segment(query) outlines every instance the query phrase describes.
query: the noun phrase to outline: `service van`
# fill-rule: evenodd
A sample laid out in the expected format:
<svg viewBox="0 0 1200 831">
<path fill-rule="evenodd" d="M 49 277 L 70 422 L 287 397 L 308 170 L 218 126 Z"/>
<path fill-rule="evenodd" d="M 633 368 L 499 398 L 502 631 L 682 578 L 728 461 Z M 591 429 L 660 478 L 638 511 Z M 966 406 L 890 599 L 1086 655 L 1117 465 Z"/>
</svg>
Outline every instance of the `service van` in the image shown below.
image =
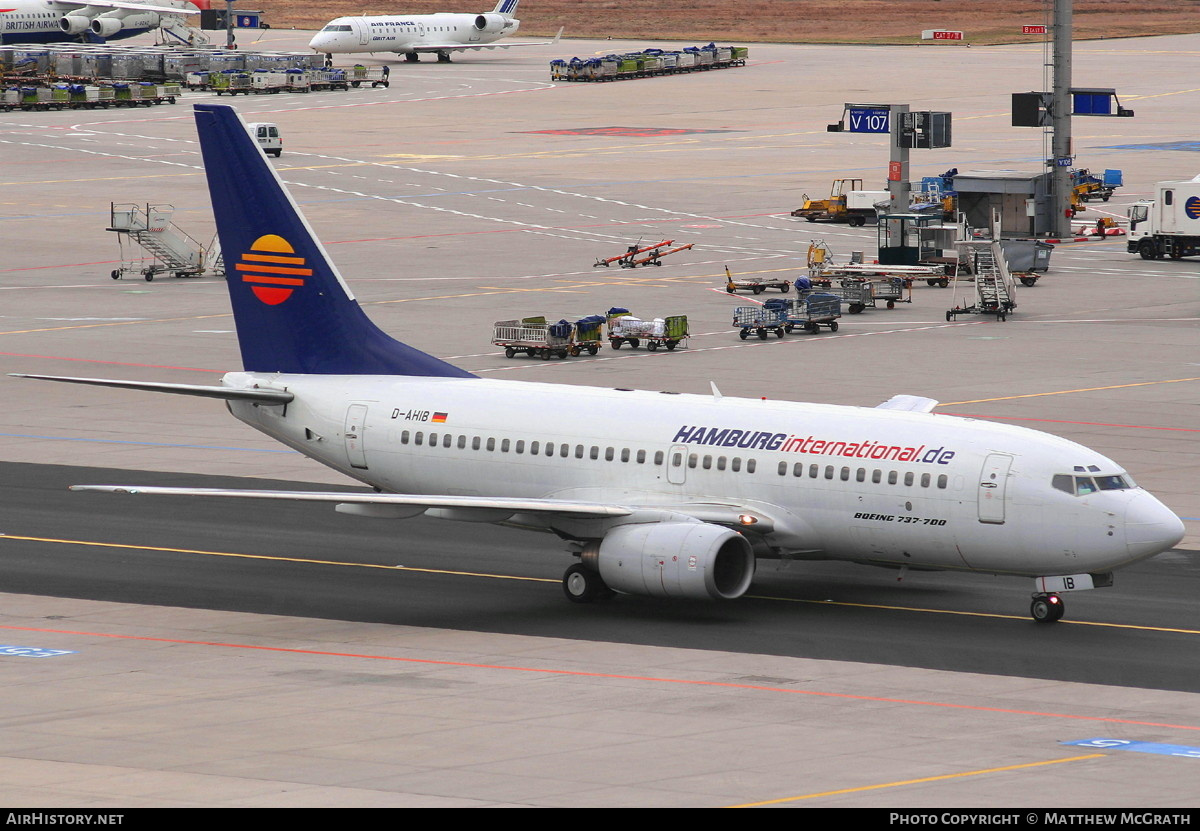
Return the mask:
<svg viewBox="0 0 1200 831">
<path fill-rule="evenodd" d="M 273 123 L 248 123 L 247 127 L 251 135 L 255 139 L 266 154 L 273 155 L 278 158 L 282 152 L 282 139 L 278 126 Z"/>
</svg>

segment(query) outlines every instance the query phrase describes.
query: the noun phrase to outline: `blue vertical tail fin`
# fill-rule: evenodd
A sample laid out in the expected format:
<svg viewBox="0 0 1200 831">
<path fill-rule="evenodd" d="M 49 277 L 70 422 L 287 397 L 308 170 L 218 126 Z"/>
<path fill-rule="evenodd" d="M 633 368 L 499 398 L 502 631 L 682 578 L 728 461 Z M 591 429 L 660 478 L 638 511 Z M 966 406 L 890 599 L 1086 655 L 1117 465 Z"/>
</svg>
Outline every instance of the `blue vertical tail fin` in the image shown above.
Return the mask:
<svg viewBox="0 0 1200 831">
<path fill-rule="evenodd" d="M 515 15 L 519 0 L 499 0 L 496 7 L 494 8 L 493 13 L 503 15 L 504 17 L 511 18 Z"/>
<path fill-rule="evenodd" d="M 224 262 L 244 369 L 252 371 L 311 374 L 366 374 L 457 377 L 475 377 L 468 372 L 393 339 L 377 327 L 362 310 L 237 112 L 227 105 L 196 104 L 195 117 Z"/>
</svg>

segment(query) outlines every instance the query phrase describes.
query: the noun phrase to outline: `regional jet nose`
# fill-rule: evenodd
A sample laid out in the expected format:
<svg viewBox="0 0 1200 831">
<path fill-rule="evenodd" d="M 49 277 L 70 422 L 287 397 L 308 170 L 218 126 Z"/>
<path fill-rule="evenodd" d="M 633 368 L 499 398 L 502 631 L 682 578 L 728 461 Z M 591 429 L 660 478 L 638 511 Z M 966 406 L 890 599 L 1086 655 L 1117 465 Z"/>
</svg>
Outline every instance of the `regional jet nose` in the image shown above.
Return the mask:
<svg viewBox="0 0 1200 831">
<path fill-rule="evenodd" d="M 1130 555 L 1138 559 L 1152 556 L 1172 548 L 1183 539 L 1185 532 L 1184 524 L 1178 516 L 1149 493 L 1140 493 L 1128 504 L 1125 524 L 1127 548 Z"/>
</svg>

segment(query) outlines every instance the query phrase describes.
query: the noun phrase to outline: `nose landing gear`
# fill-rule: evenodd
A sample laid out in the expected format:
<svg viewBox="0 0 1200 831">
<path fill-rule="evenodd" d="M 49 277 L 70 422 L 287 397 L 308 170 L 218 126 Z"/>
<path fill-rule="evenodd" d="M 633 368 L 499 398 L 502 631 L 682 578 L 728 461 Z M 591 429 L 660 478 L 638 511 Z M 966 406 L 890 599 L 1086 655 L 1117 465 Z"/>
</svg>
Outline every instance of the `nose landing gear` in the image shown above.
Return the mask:
<svg viewBox="0 0 1200 831">
<path fill-rule="evenodd" d="M 1030 609 L 1030 613 L 1034 621 L 1038 623 L 1052 623 L 1061 619 L 1065 611 L 1065 605 L 1059 595 L 1052 593 L 1048 594 L 1034 594 Z"/>
</svg>

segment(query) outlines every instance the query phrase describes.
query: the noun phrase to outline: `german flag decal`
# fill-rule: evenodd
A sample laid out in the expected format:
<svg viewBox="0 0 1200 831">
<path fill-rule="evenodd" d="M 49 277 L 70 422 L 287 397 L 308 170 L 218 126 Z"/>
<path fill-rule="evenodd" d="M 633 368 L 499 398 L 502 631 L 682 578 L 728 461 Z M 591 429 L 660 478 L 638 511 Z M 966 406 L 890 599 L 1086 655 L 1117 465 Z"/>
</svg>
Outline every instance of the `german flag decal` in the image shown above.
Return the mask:
<svg viewBox="0 0 1200 831">
<path fill-rule="evenodd" d="M 443 423 L 447 421 L 447 413 L 441 412 L 434 412 L 430 420 L 435 423 Z"/>
<path fill-rule="evenodd" d="M 304 285 L 304 277 L 312 276 L 312 270 L 307 267 L 303 257 L 292 256 L 295 252 L 291 244 L 278 235 L 268 234 L 258 238 L 252 243 L 250 251 L 242 255 L 241 260 L 235 264 L 235 270 L 241 274 L 242 281 L 251 284 L 252 293 L 261 301 L 269 305 L 279 305 L 288 299 L 295 289 Z"/>
</svg>

